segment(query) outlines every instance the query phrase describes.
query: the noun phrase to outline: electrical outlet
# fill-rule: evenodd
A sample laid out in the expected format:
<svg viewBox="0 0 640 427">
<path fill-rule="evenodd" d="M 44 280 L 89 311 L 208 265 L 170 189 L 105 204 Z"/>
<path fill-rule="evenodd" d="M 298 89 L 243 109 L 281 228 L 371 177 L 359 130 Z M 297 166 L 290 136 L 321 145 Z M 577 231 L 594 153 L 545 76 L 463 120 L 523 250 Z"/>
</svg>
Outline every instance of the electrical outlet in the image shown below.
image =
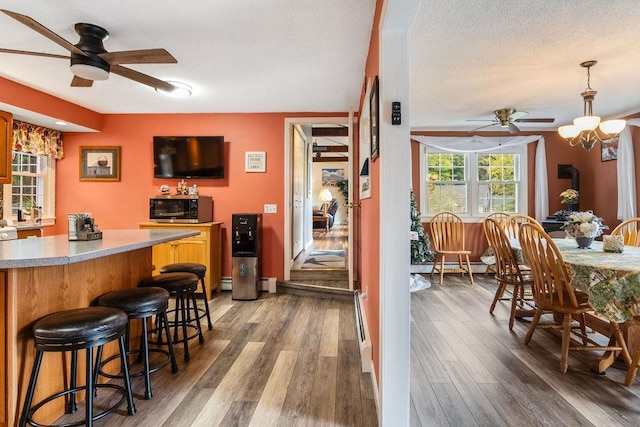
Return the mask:
<svg viewBox="0 0 640 427">
<path fill-rule="evenodd" d="M 264 207 L 264 213 L 277 213 L 277 205 L 275 204 L 265 204 Z"/>
</svg>

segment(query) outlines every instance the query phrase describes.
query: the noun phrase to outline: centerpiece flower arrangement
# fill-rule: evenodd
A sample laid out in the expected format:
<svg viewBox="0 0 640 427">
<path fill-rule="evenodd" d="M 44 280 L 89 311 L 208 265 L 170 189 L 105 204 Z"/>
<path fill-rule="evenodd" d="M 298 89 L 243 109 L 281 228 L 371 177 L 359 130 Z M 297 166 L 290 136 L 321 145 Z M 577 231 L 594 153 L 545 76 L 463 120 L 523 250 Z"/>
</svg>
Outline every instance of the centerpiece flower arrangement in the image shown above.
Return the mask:
<svg viewBox="0 0 640 427">
<path fill-rule="evenodd" d="M 567 222 L 564 226 L 565 232 L 571 237 L 575 238 L 580 248 L 588 248 L 595 238 L 603 234 L 603 230 L 608 229 L 608 226 L 604 225 L 601 218 L 597 216 L 591 211 L 586 211 L 584 212 L 575 212 L 568 216 Z"/>
</svg>

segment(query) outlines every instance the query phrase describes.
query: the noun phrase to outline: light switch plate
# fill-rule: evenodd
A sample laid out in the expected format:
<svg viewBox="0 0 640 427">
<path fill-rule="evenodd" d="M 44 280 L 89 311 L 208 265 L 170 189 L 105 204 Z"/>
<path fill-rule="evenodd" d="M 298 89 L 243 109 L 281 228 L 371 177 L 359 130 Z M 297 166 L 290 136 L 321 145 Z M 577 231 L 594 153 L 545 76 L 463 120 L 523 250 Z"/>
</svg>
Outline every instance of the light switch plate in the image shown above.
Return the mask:
<svg viewBox="0 0 640 427">
<path fill-rule="evenodd" d="M 277 213 L 277 205 L 275 204 L 264 204 L 264 213 Z"/>
</svg>

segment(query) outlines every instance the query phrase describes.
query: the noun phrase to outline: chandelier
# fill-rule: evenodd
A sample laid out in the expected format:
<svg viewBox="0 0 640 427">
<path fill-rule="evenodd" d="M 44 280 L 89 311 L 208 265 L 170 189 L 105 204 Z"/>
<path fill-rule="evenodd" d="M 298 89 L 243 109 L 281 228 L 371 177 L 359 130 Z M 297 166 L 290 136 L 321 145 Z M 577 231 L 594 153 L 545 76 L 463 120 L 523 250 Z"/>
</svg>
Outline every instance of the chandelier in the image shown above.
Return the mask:
<svg viewBox="0 0 640 427">
<path fill-rule="evenodd" d="M 572 125 L 561 126 L 558 129 L 559 134 L 573 146 L 580 144 L 588 152 L 598 141 L 602 142 L 603 138 L 598 132 L 598 129 L 607 136 L 604 139 L 610 138 L 620 133 L 624 128 L 626 124 L 626 120 L 609 120 L 601 122 L 601 117 L 592 115 L 592 104 L 597 92 L 590 87 L 590 68 L 598 63 L 596 60 L 589 60 L 579 65 L 587 69 L 587 88 L 581 93 L 584 103 L 584 115 L 574 120 Z"/>
</svg>

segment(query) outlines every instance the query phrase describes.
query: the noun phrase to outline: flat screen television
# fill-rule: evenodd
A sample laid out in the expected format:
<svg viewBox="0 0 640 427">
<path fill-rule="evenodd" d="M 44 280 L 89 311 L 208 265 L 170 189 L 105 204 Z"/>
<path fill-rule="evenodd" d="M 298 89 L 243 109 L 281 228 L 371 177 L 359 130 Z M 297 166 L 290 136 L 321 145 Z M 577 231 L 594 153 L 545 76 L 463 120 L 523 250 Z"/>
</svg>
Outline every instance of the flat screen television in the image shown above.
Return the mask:
<svg viewBox="0 0 640 427">
<path fill-rule="evenodd" d="M 154 178 L 197 178 L 220 179 L 224 178 L 224 136 L 153 136 L 154 167 Z"/>
</svg>

